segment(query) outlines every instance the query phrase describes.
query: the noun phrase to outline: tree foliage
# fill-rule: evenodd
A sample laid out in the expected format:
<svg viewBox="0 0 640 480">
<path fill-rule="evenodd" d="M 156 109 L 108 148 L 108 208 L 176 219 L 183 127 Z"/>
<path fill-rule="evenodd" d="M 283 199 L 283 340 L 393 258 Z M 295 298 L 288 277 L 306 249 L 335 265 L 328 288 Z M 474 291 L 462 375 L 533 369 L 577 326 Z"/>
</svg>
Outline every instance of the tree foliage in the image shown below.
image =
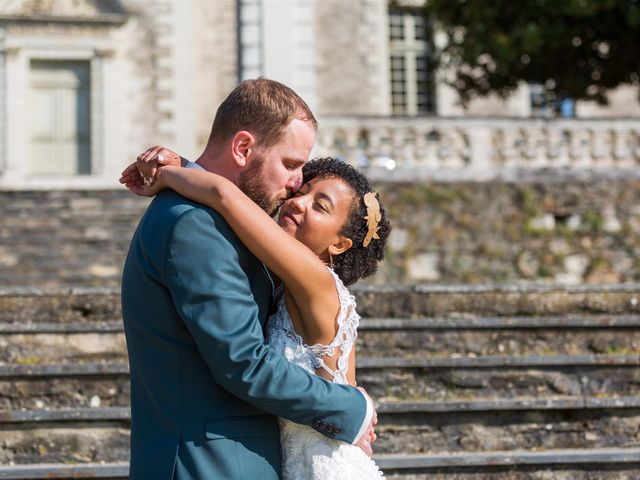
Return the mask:
<svg viewBox="0 0 640 480">
<path fill-rule="evenodd" d="M 640 76 L 640 0 L 425 0 L 425 13 L 437 31 L 443 31 L 447 42 L 435 51 L 435 60 L 445 69 L 450 67 L 453 74 L 450 82 L 459 92 L 463 102 L 494 92 L 504 96 L 512 92 L 522 81 L 542 84 L 558 98 L 586 99 L 606 103 L 606 91 L 622 84 L 638 85 Z"/>
</svg>

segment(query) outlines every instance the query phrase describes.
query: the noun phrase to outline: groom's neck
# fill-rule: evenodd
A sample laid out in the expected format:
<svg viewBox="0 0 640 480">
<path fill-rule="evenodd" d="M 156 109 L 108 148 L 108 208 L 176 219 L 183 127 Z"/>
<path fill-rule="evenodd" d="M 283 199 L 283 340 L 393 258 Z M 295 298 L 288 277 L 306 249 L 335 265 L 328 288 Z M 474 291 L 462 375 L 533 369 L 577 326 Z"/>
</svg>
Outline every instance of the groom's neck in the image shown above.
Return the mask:
<svg viewBox="0 0 640 480">
<path fill-rule="evenodd" d="M 230 159 L 222 152 L 217 151 L 205 150 L 195 162 L 207 171 L 220 175 L 237 184 L 240 174 L 240 170 L 235 162 Z"/>
</svg>

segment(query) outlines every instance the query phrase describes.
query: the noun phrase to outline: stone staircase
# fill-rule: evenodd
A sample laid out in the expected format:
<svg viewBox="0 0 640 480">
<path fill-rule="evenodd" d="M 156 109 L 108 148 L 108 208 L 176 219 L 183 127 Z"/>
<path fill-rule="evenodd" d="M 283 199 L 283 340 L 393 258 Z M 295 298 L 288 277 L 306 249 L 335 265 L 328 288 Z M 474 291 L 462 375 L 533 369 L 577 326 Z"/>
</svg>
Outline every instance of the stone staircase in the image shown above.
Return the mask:
<svg viewBox="0 0 640 480">
<path fill-rule="evenodd" d="M 358 287 L 355 291 L 362 320 L 358 345 L 358 380 L 379 403 L 378 441 L 375 445 L 376 459 L 390 479 L 505 480 L 518 479 L 639 479 L 640 471 L 640 285 L 565 287 L 548 286 L 408 287 Z M 117 290 L 93 288 L 26 289 L 17 287 L 0 290 L 0 479 L 70 478 L 89 477 L 120 479 L 127 477 L 129 413 L 128 371 Z"/>
<path fill-rule="evenodd" d="M 101 191 L 34 191 L 0 192 L 0 286 L 71 286 L 79 285 L 118 288 L 123 264 L 133 232 L 149 200 L 132 195 L 123 190 Z"/>
</svg>

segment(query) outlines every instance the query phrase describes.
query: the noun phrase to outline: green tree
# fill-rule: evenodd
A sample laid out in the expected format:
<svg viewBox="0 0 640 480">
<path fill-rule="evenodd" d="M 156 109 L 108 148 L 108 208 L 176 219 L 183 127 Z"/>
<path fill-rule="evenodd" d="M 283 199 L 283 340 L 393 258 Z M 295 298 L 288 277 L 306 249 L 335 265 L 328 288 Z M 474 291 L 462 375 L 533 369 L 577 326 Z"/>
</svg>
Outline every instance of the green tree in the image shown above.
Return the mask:
<svg viewBox="0 0 640 480">
<path fill-rule="evenodd" d="M 606 103 L 606 91 L 622 84 L 638 85 L 640 77 L 640 0 L 426 0 L 424 10 L 431 23 L 446 35 L 446 44 L 435 51 L 435 63 L 452 69 L 451 83 L 460 94 L 463 103 L 476 96 L 484 96 L 493 92 L 505 97 L 523 81 L 542 84 L 557 98 L 583 99 Z"/>
</svg>

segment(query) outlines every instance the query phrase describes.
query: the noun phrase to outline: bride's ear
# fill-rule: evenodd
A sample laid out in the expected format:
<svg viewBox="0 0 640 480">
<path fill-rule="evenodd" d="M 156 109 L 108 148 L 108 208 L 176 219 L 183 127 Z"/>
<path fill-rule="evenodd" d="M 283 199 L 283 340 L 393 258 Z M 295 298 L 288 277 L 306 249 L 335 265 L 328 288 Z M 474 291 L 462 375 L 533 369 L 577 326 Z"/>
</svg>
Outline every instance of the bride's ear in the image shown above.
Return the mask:
<svg viewBox="0 0 640 480">
<path fill-rule="evenodd" d="M 249 158 L 255 149 L 255 138 L 250 132 L 244 131 L 238 131 L 233 137 L 231 141 L 231 152 L 234 160 L 238 166 L 244 168 L 248 163 Z"/>
<path fill-rule="evenodd" d="M 353 241 L 349 238 L 341 236 L 333 244 L 328 247 L 329 254 L 333 256 L 337 256 L 341 254 L 350 249 L 353 245 Z"/>
</svg>

